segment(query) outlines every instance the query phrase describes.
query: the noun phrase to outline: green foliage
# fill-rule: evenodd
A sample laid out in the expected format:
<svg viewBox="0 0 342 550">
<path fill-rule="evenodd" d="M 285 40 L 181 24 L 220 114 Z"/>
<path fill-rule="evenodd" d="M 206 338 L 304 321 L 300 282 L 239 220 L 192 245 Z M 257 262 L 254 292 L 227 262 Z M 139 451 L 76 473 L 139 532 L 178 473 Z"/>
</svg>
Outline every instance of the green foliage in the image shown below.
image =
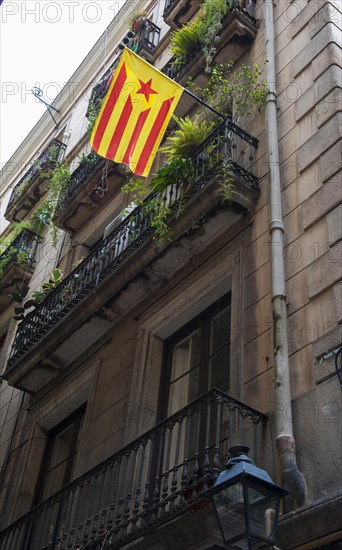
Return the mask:
<svg viewBox="0 0 342 550">
<path fill-rule="evenodd" d="M 61 162 L 56 162 L 56 163 L 52 171 L 45 172 L 41 171 L 41 176 L 48 180 L 48 186 L 47 197 L 35 211 L 32 216 L 32 229 L 40 235 L 45 226 L 50 226 L 53 246 L 57 246 L 58 232 L 58 228 L 54 225 L 52 221 L 58 202 L 60 196 L 67 188 L 71 180 L 70 167 L 65 161 Z"/>
<path fill-rule="evenodd" d="M 199 16 L 193 20 L 188 22 L 179 29 L 171 33 L 170 45 L 170 49 L 176 64 L 184 64 L 188 55 L 199 51 L 201 47 L 201 42 L 202 22 Z"/>
<path fill-rule="evenodd" d="M 26 314 L 26 309 L 28 309 L 32 306 L 28 305 L 25 305 L 24 300 L 28 294 L 29 288 L 28 286 L 25 286 L 21 288 L 17 288 L 17 291 L 10 295 L 13 301 L 17 304 L 14 308 L 15 315 L 13 319 L 21 321 L 25 318 Z"/>
<path fill-rule="evenodd" d="M 196 151 L 198 147 L 208 136 L 212 130 L 213 124 L 209 124 L 204 121 L 200 121 L 197 116 L 192 120 L 188 117 L 181 119 L 174 117 L 177 123 L 178 127 L 166 141 L 165 146 L 161 149 L 166 155 L 166 161 L 163 166 L 151 179 L 149 183 L 149 188 L 154 192 L 159 193 L 163 193 L 168 186 L 172 184 L 185 185 L 191 177 L 193 172 L 193 168 L 191 157 Z M 158 204 L 151 225 L 155 232 L 155 237 L 158 241 L 171 240 L 172 232 L 166 221 L 170 214 L 170 209 Z M 142 202 L 146 195 L 146 189 L 143 178 L 132 178 L 127 184 L 122 187 L 123 192 L 131 194 L 134 201 L 138 205 L 143 205 L 147 213 L 149 210 L 149 203 Z M 155 208 L 155 202 L 153 206 Z"/>
<path fill-rule="evenodd" d="M 211 71 L 210 67 L 216 52 L 217 43 L 221 40 L 219 34 L 221 30 L 223 17 L 227 14 L 233 4 L 232 0 L 228 1 L 224 0 L 205 0 L 202 6 L 202 21 L 201 44 L 206 62 L 206 73 Z"/>
<path fill-rule="evenodd" d="M 248 65 L 242 64 L 240 68 L 234 71 L 234 62 L 227 62 L 229 63 L 217 65 L 212 68 L 210 79 L 203 89 L 198 87 L 189 79 L 188 85 L 197 93 L 201 93 L 203 98 L 208 104 L 220 109 L 222 113 L 227 116 L 231 116 L 236 123 L 242 115 L 249 116 L 255 108 L 260 108 L 265 102 L 268 91 L 267 82 L 260 79 L 262 72 L 261 66 L 257 64 Z"/>
<path fill-rule="evenodd" d="M 0 280 L 3 276 L 7 266 L 14 255 L 15 253 L 15 249 L 11 248 L 9 248 L 1 255 L 0 260 Z"/>
<path fill-rule="evenodd" d="M 165 190 L 167 186 L 173 183 L 179 184 L 183 184 L 188 181 L 193 171 L 193 167 L 190 158 L 174 157 L 169 161 L 154 175 L 149 184 L 152 191 L 157 192 L 161 192 Z"/>
<path fill-rule="evenodd" d="M 176 64 L 184 64 L 190 54 L 203 50 L 203 52 L 206 62 L 206 71 L 211 72 L 210 67 L 216 52 L 216 48 L 220 38 L 219 34 L 222 28 L 222 21 L 233 6 L 234 0 L 204 0 L 201 6 L 201 10 L 195 18 L 178 29 L 171 34 L 170 49 L 175 59 Z"/>
<path fill-rule="evenodd" d="M 59 157 L 60 151 L 59 147 L 54 146 L 50 146 L 48 150 L 50 155 L 51 161 L 51 162 L 55 163 L 57 162 Z"/>
<path fill-rule="evenodd" d="M 79 166 L 86 165 L 92 165 L 96 163 L 99 157 L 99 155 L 94 151 L 90 151 L 92 152 L 88 155 L 85 155 L 83 152 L 80 158 L 80 161 Z"/>
<path fill-rule="evenodd" d="M 162 207 L 160 204 L 158 211 L 154 216 L 151 225 L 155 232 L 153 239 L 161 243 L 166 240 L 172 241 L 172 231 L 167 223 L 167 219 L 170 214 L 170 209 L 166 207 Z"/>
<path fill-rule="evenodd" d="M 167 139 L 165 146 L 161 148 L 161 151 L 166 152 L 168 160 L 173 160 L 180 157 L 182 158 L 191 157 L 196 151 L 199 146 L 209 135 L 213 128 L 213 124 L 209 124 L 205 121 L 199 122 L 197 115 L 192 119 L 188 116 L 182 118 L 172 117 L 176 120 L 178 127 Z"/>
<path fill-rule="evenodd" d="M 18 264 L 21 269 L 25 269 L 29 258 L 29 251 L 20 250 L 16 255 L 16 260 Z"/>
<path fill-rule="evenodd" d="M 41 236 L 43 231 L 44 227 L 50 225 L 53 212 L 53 206 L 51 202 L 46 198 L 37 209 L 33 212 L 31 220 L 31 227 L 34 232 Z"/>
<path fill-rule="evenodd" d="M 89 103 L 87 113 L 88 124 L 87 127 L 87 133 L 89 137 L 90 137 L 94 128 L 96 121 L 104 100 L 99 98 L 95 99 L 94 97 L 91 97 Z"/>
<path fill-rule="evenodd" d="M 133 176 L 122 188 L 123 193 L 131 195 L 132 200 L 136 203 L 139 204 L 142 202 L 146 195 L 145 179 L 141 178 L 137 178 Z"/>
<path fill-rule="evenodd" d="M 30 177 L 26 177 L 28 178 L 25 178 L 18 188 L 17 187 L 16 191 L 18 195 L 19 196 L 23 195 L 24 192 L 28 186 L 30 182 Z"/>
<path fill-rule="evenodd" d="M 167 160 L 165 164 L 151 180 L 149 186 L 154 191 L 161 192 L 170 184 L 174 183 L 183 184 L 187 182 L 192 175 L 193 169 L 191 157 L 196 151 L 200 145 L 209 135 L 213 127 L 213 123 L 209 124 L 205 121 L 200 121 L 196 115 L 192 121 L 187 115 L 185 118 L 178 118 L 174 116 L 178 126 L 178 128 L 167 138 L 165 146 L 160 149 L 167 154 Z"/>
<path fill-rule="evenodd" d="M 34 301 L 38 304 L 51 292 L 62 282 L 63 278 L 63 274 L 60 269 L 56 268 L 52 272 L 48 281 L 42 284 L 41 289 L 37 291 L 33 292 L 32 296 Z"/>
<path fill-rule="evenodd" d="M 31 223 L 27 220 L 22 221 L 12 222 L 9 226 L 9 232 L 5 235 L 0 236 L 0 254 L 6 250 L 12 243 L 21 232 L 26 228 L 31 230 Z"/>
<path fill-rule="evenodd" d="M 14 319 L 21 321 L 25 319 L 28 313 L 32 313 L 32 308 L 36 308 L 50 292 L 51 292 L 63 281 L 63 274 L 60 269 L 56 268 L 52 272 L 48 281 L 42 284 L 41 289 L 38 290 L 32 293 L 32 298 L 24 302 L 24 300 L 28 293 L 29 287 L 26 286 L 22 289 L 18 289 L 17 292 L 12 294 L 11 296 L 14 302 L 20 305 L 14 307 L 15 314 Z"/>
<path fill-rule="evenodd" d="M 0 237 L 0 277 L 1 279 L 6 269 L 8 264 L 15 255 L 17 259 L 17 262 L 22 269 L 25 269 L 29 255 L 29 252 L 21 251 L 18 252 L 16 248 L 11 246 L 13 242 L 25 228 L 32 229 L 30 220 L 23 220 L 25 221 L 12 222 L 9 227 L 9 231 L 7 234 Z"/>
<path fill-rule="evenodd" d="M 219 187 L 217 191 L 218 196 L 220 197 L 223 203 L 225 202 L 229 204 L 233 202 L 236 191 L 235 190 L 234 175 L 229 165 L 224 161 L 222 168 L 222 173 L 221 171 L 222 178 L 219 183 Z"/>
<path fill-rule="evenodd" d="M 49 185 L 48 196 L 50 204 L 55 208 L 57 204 L 59 197 L 67 188 L 71 180 L 70 169 L 69 165 L 63 162 L 57 163 L 53 171 L 49 175 Z"/>
</svg>

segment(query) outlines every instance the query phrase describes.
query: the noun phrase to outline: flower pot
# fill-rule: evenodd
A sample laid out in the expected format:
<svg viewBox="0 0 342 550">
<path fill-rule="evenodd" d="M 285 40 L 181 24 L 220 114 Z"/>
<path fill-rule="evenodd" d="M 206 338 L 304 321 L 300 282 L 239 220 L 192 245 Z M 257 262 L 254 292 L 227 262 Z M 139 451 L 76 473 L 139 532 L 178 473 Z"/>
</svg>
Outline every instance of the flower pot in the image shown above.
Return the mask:
<svg viewBox="0 0 342 550">
<path fill-rule="evenodd" d="M 213 486 L 215 482 L 213 479 L 207 479 L 206 482 L 200 482 L 196 487 L 196 495 L 201 495 L 202 492 L 205 491 Z M 201 510 L 209 508 L 210 504 L 209 500 L 203 500 L 195 503 L 190 509 L 191 512 L 195 512 Z M 185 499 L 187 502 L 191 502 L 193 493 L 193 489 L 190 485 L 195 482 L 193 480 L 189 480 L 189 486 L 186 490 L 185 495 Z"/>
</svg>

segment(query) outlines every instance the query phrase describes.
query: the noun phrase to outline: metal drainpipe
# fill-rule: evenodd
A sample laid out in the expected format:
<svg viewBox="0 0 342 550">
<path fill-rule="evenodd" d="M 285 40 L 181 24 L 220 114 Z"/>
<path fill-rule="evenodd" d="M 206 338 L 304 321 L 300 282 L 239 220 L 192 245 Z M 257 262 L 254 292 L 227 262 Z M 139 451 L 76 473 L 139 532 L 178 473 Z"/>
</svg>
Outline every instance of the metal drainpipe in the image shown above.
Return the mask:
<svg viewBox="0 0 342 550">
<path fill-rule="evenodd" d="M 274 346 L 275 390 L 276 401 L 275 418 L 276 446 L 285 482 L 299 506 L 304 504 L 306 496 L 306 483 L 297 466 L 295 442 L 293 434 L 293 424 L 291 406 L 291 397 L 287 333 L 287 318 L 285 286 L 285 270 L 283 253 L 284 243 L 283 245 L 284 228 L 282 212 L 277 120 L 276 91 L 275 82 L 276 78 L 275 67 L 274 35 L 273 0 L 264 0 L 265 10 L 265 57 L 267 61 L 266 74 L 269 90 L 266 102 L 266 128 L 270 183 L 269 200 L 269 228 L 271 240 L 272 311 L 273 315 Z"/>
</svg>

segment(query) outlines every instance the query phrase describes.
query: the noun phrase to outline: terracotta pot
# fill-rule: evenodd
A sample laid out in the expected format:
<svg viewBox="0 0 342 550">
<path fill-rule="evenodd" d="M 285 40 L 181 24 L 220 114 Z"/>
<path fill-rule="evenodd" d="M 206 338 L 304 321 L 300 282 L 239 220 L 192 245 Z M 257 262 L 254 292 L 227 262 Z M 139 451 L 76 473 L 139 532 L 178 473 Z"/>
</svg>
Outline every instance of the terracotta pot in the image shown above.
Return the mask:
<svg viewBox="0 0 342 550">
<path fill-rule="evenodd" d="M 132 26 L 132 31 L 136 34 L 139 32 L 142 27 L 144 20 L 145 19 L 141 16 L 139 16 L 133 21 Z"/>
<path fill-rule="evenodd" d="M 199 495 L 204 491 L 210 488 L 214 485 L 214 480 L 210 479 L 208 479 L 206 483 L 201 482 L 197 485 L 196 490 L 196 495 Z M 208 509 L 210 505 L 210 504 L 209 500 L 204 500 L 197 502 L 190 508 L 191 512 L 195 512 L 199 510 Z M 193 493 L 193 489 L 189 486 L 186 491 L 185 496 L 185 500 L 189 502 L 191 499 Z"/>
</svg>

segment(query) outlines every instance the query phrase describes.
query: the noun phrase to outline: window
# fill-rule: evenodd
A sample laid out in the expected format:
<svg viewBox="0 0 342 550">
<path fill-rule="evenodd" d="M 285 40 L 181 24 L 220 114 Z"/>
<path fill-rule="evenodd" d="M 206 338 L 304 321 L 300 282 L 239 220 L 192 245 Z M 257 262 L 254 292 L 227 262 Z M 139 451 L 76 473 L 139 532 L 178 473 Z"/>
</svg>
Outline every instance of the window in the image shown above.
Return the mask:
<svg viewBox="0 0 342 550">
<path fill-rule="evenodd" d="M 228 294 L 199 315 L 169 339 L 166 344 L 166 357 L 167 375 L 164 379 L 163 395 L 168 398 L 161 399 L 161 407 L 160 412 L 163 417 L 171 415 L 210 389 L 215 387 L 228 392 L 230 384 L 230 321 L 231 315 L 230 294 Z"/>
<path fill-rule="evenodd" d="M 84 420 L 85 406 L 81 407 L 49 432 L 47 443 L 42 463 L 41 472 L 36 495 L 36 503 L 46 499 L 57 491 L 74 478 L 75 469 L 80 441 L 80 436 Z"/>
</svg>

